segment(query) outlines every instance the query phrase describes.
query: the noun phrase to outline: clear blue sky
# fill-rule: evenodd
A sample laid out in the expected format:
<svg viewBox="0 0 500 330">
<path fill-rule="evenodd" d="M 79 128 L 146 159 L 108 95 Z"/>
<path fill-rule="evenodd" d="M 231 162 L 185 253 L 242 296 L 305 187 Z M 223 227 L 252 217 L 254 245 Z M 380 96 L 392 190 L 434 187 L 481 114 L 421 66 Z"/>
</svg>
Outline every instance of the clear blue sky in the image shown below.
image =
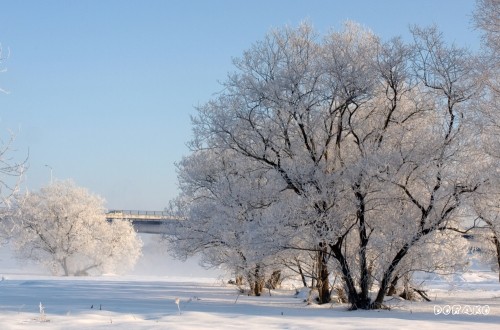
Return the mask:
<svg viewBox="0 0 500 330">
<path fill-rule="evenodd" d="M 471 28 L 471 13 L 476 3 L 472 0 L 241 0 L 157 1 L 97 0 L 21 1 L 4 2 L 0 7 L 0 40 L 5 56 L 10 49 L 10 57 L 1 65 L 8 70 L 0 75 L 0 86 L 10 94 L 0 94 L 0 134 L 5 138 L 8 128 L 17 134 L 16 145 L 19 157 L 29 154 L 29 168 L 23 187 L 34 191 L 50 181 L 50 165 L 55 179 L 71 179 L 105 198 L 109 209 L 139 209 L 162 210 L 177 193 L 175 162 L 188 153 L 186 143 L 191 137 L 190 115 L 194 113 L 194 106 L 208 101 L 213 94 L 221 89 L 219 83 L 232 68 L 231 58 L 237 57 L 254 42 L 262 39 L 270 29 L 287 25 L 295 26 L 306 19 L 321 33 L 340 26 L 348 19 L 361 23 L 386 39 L 398 35 L 408 36 L 408 26 L 437 24 L 448 40 L 477 49 L 479 44 L 478 33 Z"/>
</svg>

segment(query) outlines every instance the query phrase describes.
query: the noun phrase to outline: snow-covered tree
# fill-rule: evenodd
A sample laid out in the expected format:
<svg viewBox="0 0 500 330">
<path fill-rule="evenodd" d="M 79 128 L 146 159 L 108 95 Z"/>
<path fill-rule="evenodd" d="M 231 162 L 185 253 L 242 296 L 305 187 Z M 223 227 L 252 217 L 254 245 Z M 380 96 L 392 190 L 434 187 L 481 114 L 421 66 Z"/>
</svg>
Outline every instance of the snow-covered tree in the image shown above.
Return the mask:
<svg viewBox="0 0 500 330">
<path fill-rule="evenodd" d="M 480 245 L 481 254 L 500 269 L 500 171 L 500 91 L 500 0 L 478 0 L 474 17 L 476 26 L 483 31 L 482 67 L 482 74 L 477 84 L 484 86 L 482 97 L 478 100 L 477 104 L 480 114 L 476 119 L 482 129 L 480 133 L 480 142 L 483 150 L 488 157 L 488 167 L 484 174 L 488 176 L 487 184 L 480 189 L 481 196 L 475 199 L 474 208 L 481 225 L 474 232 L 474 241 Z"/>
<path fill-rule="evenodd" d="M 8 240 L 12 233 L 7 221 L 13 197 L 18 191 L 19 186 L 26 168 L 26 160 L 18 161 L 15 160 L 13 149 L 13 145 L 14 139 L 12 134 L 9 134 L 8 141 L 5 141 L 0 138 L 0 244 L 1 244 Z"/>
<path fill-rule="evenodd" d="M 179 176 L 182 193 L 174 203 L 174 208 L 179 211 L 178 216 L 189 220 L 178 222 L 166 231 L 170 234 L 164 236 L 170 245 L 169 250 L 180 259 L 196 254 L 201 254 L 203 265 L 210 267 L 224 267 L 235 274 L 236 278 L 244 278 L 250 286 L 251 293 L 257 295 L 261 294 L 265 281 L 277 270 L 273 262 L 272 253 L 265 245 L 266 238 L 262 236 L 262 227 L 266 226 L 268 209 L 275 199 L 275 192 L 267 177 L 257 169 L 243 162 L 231 151 L 203 150 L 184 158 L 179 165 Z"/>
<path fill-rule="evenodd" d="M 0 244 L 3 243 L 3 239 L 8 238 L 11 234 L 9 229 L 6 225 L 4 220 L 5 220 L 12 196 L 18 191 L 18 188 L 26 168 L 26 159 L 22 160 L 16 160 L 13 149 L 14 135 L 11 133 L 0 136 Z M 0 73 L 4 71 L 3 62 L 6 57 L 1 46 L 0 47 Z M 0 85 L 0 97 L 6 92 Z"/>
<path fill-rule="evenodd" d="M 34 261 L 48 267 L 53 274 L 76 275 L 83 275 L 107 271 L 112 272 L 127 270 L 134 265 L 141 253 L 142 243 L 129 222 L 107 222 L 105 217 L 104 200 L 81 187 L 76 186 L 72 181 L 57 181 L 36 192 L 29 192 L 16 198 L 16 204 L 12 209 L 10 218 L 14 232 L 12 240 L 14 250 L 17 257 Z"/>
<path fill-rule="evenodd" d="M 476 26 L 484 32 L 483 39 L 484 44 L 497 56 L 497 61 L 500 54 L 500 2 L 497 0 L 476 0 L 476 9 L 474 13 L 474 21 Z"/>
<path fill-rule="evenodd" d="M 384 43 L 368 30 L 354 23 L 347 23 L 344 31 L 332 32 L 320 40 L 309 25 L 272 31 L 263 41 L 255 44 L 234 62 L 236 69 L 224 83 L 225 90 L 200 108 L 194 120 L 193 155 L 198 155 L 197 169 L 181 167 L 181 176 L 210 178 L 205 171 L 211 167 L 209 153 L 243 165 L 246 171 L 236 171 L 241 178 L 224 187 L 225 179 L 216 179 L 219 198 L 210 200 L 211 207 L 204 206 L 196 194 L 200 191 L 213 192 L 195 183 L 182 188 L 182 196 L 189 197 L 184 207 L 189 211 L 186 222 L 203 218 L 208 227 L 220 215 L 219 222 L 234 223 L 235 214 L 228 215 L 218 209 L 223 205 L 224 209 L 244 213 L 256 201 L 271 201 L 260 214 L 265 218 L 257 228 L 248 228 L 245 235 L 271 247 L 272 243 L 262 238 L 271 238 L 275 249 L 315 252 L 317 283 L 320 303 L 330 301 L 330 275 L 333 269 L 340 273 L 349 301 L 353 308 L 380 308 L 391 282 L 401 273 L 414 269 L 437 269 L 443 266 L 442 258 L 430 258 L 418 265 L 413 262 L 425 251 L 435 251 L 436 241 L 448 241 L 467 214 L 466 203 L 485 180 L 482 176 L 486 164 L 477 145 L 480 128 L 471 119 L 477 115 L 472 104 L 478 94 L 476 60 L 467 50 L 445 44 L 436 28 L 413 29 L 414 43 L 406 44 L 397 38 Z M 378 290 L 374 302 L 370 298 L 370 288 L 375 281 Z M 262 187 L 251 184 L 256 177 L 267 184 Z M 217 173 L 232 173 L 226 168 Z M 237 202 L 225 206 L 228 199 Z"/>
</svg>

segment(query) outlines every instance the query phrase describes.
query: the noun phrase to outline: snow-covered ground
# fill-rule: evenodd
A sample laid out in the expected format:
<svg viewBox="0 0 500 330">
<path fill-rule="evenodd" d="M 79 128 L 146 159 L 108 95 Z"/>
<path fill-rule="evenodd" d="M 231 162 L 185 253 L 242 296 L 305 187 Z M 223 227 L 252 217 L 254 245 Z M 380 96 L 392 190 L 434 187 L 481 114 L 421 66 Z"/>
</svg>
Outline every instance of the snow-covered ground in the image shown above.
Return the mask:
<svg viewBox="0 0 500 330">
<path fill-rule="evenodd" d="M 500 287 L 497 274 L 480 267 L 455 278 L 451 284 L 437 277 L 429 277 L 426 282 L 431 302 L 407 302 L 393 299 L 388 302 L 393 308 L 389 311 L 347 311 L 345 305 L 334 304 L 321 306 L 306 304 L 303 298 L 295 296 L 295 290 L 276 290 L 262 297 L 251 297 L 239 295 L 235 287 L 225 284 L 228 280 L 217 271 L 204 271 L 195 262 L 181 263 L 159 253 L 147 236 L 144 255 L 133 274 L 123 276 L 77 277 L 56 277 L 46 276 L 37 268 L 15 265 L 4 248 L 0 248 L 0 274 L 3 279 L 0 283 L 0 329 L 140 329 L 364 329 L 498 329 L 500 325 Z M 40 302 L 45 313 L 40 314 Z M 178 297 L 180 312 L 176 301 Z"/>
</svg>

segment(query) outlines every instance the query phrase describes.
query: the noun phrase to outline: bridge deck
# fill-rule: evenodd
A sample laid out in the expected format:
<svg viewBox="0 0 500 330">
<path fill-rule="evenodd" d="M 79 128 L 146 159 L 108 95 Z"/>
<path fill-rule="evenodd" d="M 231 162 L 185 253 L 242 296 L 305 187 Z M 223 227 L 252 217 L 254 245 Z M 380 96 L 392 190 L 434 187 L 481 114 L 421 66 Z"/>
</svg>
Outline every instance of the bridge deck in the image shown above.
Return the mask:
<svg viewBox="0 0 500 330">
<path fill-rule="evenodd" d="M 136 231 L 140 233 L 160 234 L 164 234 L 167 227 L 166 224 L 173 221 L 180 221 L 184 219 L 172 216 L 169 212 L 159 211 L 149 211 L 127 210 L 111 210 L 106 213 L 106 218 L 108 221 L 123 220 L 131 221 Z"/>
</svg>

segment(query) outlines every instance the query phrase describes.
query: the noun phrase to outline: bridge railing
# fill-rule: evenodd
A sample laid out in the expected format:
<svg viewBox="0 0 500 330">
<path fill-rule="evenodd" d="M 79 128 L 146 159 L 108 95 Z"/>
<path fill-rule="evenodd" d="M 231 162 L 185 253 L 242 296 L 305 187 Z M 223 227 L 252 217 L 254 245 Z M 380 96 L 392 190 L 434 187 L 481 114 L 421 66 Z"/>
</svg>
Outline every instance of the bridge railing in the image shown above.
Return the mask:
<svg viewBox="0 0 500 330">
<path fill-rule="evenodd" d="M 132 210 L 110 210 L 106 213 L 109 214 L 115 214 L 134 215 L 145 215 L 160 216 L 169 217 L 172 215 L 168 212 L 164 211 L 152 211 Z"/>
<path fill-rule="evenodd" d="M 130 210 L 109 210 L 106 214 L 106 219 L 119 219 L 142 220 L 182 220 L 177 217 L 173 216 L 168 212 L 164 211 L 152 211 Z"/>
</svg>

